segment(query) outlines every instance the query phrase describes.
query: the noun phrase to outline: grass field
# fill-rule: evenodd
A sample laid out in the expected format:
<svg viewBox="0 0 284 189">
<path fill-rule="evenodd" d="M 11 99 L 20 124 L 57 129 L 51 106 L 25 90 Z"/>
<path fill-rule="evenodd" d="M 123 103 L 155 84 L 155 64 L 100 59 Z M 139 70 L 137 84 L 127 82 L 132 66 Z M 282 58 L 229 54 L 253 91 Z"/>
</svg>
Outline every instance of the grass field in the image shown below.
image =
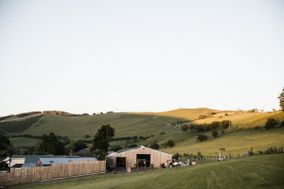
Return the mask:
<svg viewBox="0 0 284 189">
<path fill-rule="evenodd" d="M 243 130 L 226 134 L 217 138 L 212 137 L 207 141 L 201 142 L 197 142 L 195 137 L 189 139 L 179 143 L 173 148 L 168 148 L 164 150 L 171 153 L 179 152 L 196 154 L 197 152 L 201 152 L 206 155 L 218 155 L 218 148 L 225 148 L 227 154 L 241 155 L 253 148 L 254 152 L 262 151 L 269 147 L 275 146 L 276 147 L 284 147 L 284 128 L 279 128 L 277 129 L 266 130 L 259 129 L 261 130 Z"/>
<path fill-rule="evenodd" d="M 14 147 L 18 147 L 27 146 L 25 147 L 36 146 L 38 143 L 39 145 L 40 140 L 38 139 L 29 138 L 21 137 L 16 137 L 14 138 L 10 138 L 10 142 L 12 143 Z M 24 145 L 23 143 L 24 140 Z"/>
<path fill-rule="evenodd" d="M 230 160 L 230 161 L 202 164 L 195 167 L 176 168 L 150 171 L 151 172 L 128 173 L 101 175 L 92 176 L 51 182 L 14 187 L 14 189 L 54 189 L 58 188 L 63 189 L 134 189 L 186 189 L 190 188 L 195 189 L 203 189 L 207 188 L 212 189 L 230 189 L 238 188 L 242 189 L 263 188 L 270 188 L 279 189 L 284 188 L 284 154 L 278 154 L 276 155 L 269 155 L 253 157 L 246 159 Z"/>
</svg>

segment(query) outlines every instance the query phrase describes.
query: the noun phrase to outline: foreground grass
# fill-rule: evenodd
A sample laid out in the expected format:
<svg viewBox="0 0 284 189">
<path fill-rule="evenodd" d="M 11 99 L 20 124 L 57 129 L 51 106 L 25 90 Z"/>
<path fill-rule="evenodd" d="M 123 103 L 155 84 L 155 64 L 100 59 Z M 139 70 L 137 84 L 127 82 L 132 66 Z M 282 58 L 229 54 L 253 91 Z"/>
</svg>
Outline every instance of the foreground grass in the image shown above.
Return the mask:
<svg viewBox="0 0 284 189">
<path fill-rule="evenodd" d="M 230 188 L 245 188 L 249 189 L 254 188 L 284 188 L 284 154 L 279 154 L 277 155 L 268 155 L 243 159 L 199 165 L 195 167 L 178 168 L 150 171 L 152 172 L 129 173 L 110 175 L 99 175 L 53 182 L 19 186 L 14 189 L 54 189 L 58 188 L 63 189 L 92 189 L 140 189 L 164 189 L 211 188 L 225 189 Z"/>
</svg>

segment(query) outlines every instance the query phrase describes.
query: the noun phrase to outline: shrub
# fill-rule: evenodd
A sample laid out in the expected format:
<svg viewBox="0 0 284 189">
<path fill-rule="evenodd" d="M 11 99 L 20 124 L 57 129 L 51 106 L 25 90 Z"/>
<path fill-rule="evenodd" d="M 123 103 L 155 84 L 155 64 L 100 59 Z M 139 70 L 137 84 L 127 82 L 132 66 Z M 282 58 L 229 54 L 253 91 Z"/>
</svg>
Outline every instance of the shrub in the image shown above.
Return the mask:
<svg viewBox="0 0 284 189">
<path fill-rule="evenodd" d="M 87 147 L 86 143 L 82 140 L 78 140 L 74 142 L 73 145 L 73 151 L 76 152 L 77 152 L 82 149 L 87 148 Z"/>
<path fill-rule="evenodd" d="M 175 146 L 175 145 L 174 141 L 170 140 L 168 140 L 166 144 L 166 147 L 171 147 Z"/>
<path fill-rule="evenodd" d="M 116 151 L 114 152 L 121 150 L 122 149 L 121 146 L 118 145 L 116 146 L 109 147 L 111 148 L 108 150 L 112 151 Z"/>
<path fill-rule="evenodd" d="M 182 131 L 184 132 L 188 131 L 189 128 L 188 125 L 182 125 L 181 128 Z"/>
<path fill-rule="evenodd" d="M 215 121 L 210 124 L 210 125 L 212 129 L 216 129 L 220 127 L 220 122 L 216 121 Z"/>
<path fill-rule="evenodd" d="M 217 130 L 212 130 L 212 135 L 214 138 L 218 137 L 219 134 Z"/>
<path fill-rule="evenodd" d="M 197 141 L 201 142 L 204 141 L 206 141 L 208 138 L 208 136 L 200 134 L 199 136 L 198 134 Z"/>
<path fill-rule="evenodd" d="M 155 149 L 159 149 L 159 144 L 158 146 L 157 142 L 155 142 L 149 146 L 151 147 L 149 148 Z"/>
<path fill-rule="evenodd" d="M 278 124 L 278 120 L 274 118 L 268 118 L 264 127 L 266 129 L 270 129 L 274 127 Z"/>
<path fill-rule="evenodd" d="M 281 126 L 284 127 L 284 119 L 281 123 Z"/>
<path fill-rule="evenodd" d="M 179 160 L 179 159 L 181 155 L 179 153 L 175 153 L 173 156 L 174 161 L 175 160 Z"/>
<path fill-rule="evenodd" d="M 199 152 L 197 153 L 197 157 L 199 160 L 203 159 L 204 156 L 203 156 L 201 152 Z"/>
<path fill-rule="evenodd" d="M 85 137 L 87 139 L 91 137 L 90 135 L 86 134 Z"/>
<path fill-rule="evenodd" d="M 230 128 L 228 127 L 232 124 L 230 120 L 223 120 L 220 125 L 222 129 L 225 129 Z"/>
</svg>

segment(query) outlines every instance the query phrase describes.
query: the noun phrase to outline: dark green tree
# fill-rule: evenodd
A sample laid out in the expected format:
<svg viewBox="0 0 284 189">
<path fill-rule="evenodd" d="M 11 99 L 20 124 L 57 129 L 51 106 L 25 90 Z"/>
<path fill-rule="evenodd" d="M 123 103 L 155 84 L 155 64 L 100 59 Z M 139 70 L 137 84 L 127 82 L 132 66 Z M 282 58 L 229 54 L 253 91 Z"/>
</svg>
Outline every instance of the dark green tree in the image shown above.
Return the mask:
<svg viewBox="0 0 284 189">
<path fill-rule="evenodd" d="M 284 87 L 278 98 L 279 100 L 279 104 L 283 112 L 284 112 Z"/>
<path fill-rule="evenodd" d="M 219 134 L 217 130 L 212 130 L 212 135 L 214 138 L 218 137 Z"/>
<path fill-rule="evenodd" d="M 9 138 L 3 133 L 5 132 L 0 131 L 0 157 L 4 157 L 13 155 L 14 149 L 14 148 L 10 142 Z"/>
<path fill-rule="evenodd" d="M 150 148 L 155 149 L 159 149 L 159 146 L 157 142 L 155 141 L 154 143 L 150 145 Z"/>
<path fill-rule="evenodd" d="M 205 141 L 209 138 L 207 137 L 209 136 L 205 135 L 200 134 L 199 136 L 198 134 L 197 141 L 199 141 L 200 142 Z"/>
<path fill-rule="evenodd" d="M 183 125 L 182 124 L 181 129 L 183 132 L 187 132 L 189 128 L 188 125 Z"/>
<path fill-rule="evenodd" d="M 167 146 L 165 147 L 171 147 L 175 146 L 175 145 L 174 141 L 170 140 L 168 140 L 165 145 Z"/>
<path fill-rule="evenodd" d="M 87 147 L 86 143 L 82 140 L 78 140 L 74 142 L 72 148 L 74 152 L 77 152 L 82 149 L 87 148 Z"/>
<path fill-rule="evenodd" d="M 273 118 L 268 118 L 264 127 L 266 129 L 270 129 L 276 126 L 279 122 L 277 119 Z"/>
<path fill-rule="evenodd" d="M 115 133 L 115 129 L 113 128 L 108 124 L 101 126 L 101 127 L 96 133 L 93 140 L 93 146 L 92 148 L 94 153 L 99 160 L 104 160 L 107 154 L 109 146 L 109 142 L 112 137 L 113 137 Z"/>
<path fill-rule="evenodd" d="M 63 141 L 59 140 L 59 136 L 58 138 L 52 131 L 49 135 L 44 134 L 42 137 L 42 140 L 40 144 L 39 149 L 37 153 L 49 154 L 58 155 L 64 155 L 65 153 L 65 149 Z"/>
</svg>

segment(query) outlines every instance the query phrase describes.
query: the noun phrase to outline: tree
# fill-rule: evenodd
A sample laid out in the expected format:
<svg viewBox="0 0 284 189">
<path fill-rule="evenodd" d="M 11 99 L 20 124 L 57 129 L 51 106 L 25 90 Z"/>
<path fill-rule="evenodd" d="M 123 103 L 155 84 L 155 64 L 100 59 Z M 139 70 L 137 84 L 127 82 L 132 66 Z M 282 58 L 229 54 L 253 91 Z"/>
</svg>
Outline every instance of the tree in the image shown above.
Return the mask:
<svg viewBox="0 0 284 189">
<path fill-rule="evenodd" d="M 173 156 L 174 161 L 175 160 L 179 160 L 179 159 L 181 155 L 179 153 L 175 153 Z"/>
<path fill-rule="evenodd" d="M 201 142 L 204 141 L 206 141 L 208 138 L 208 136 L 200 134 L 199 136 L 198 134 L 197 141 Z"/>
<path fill-rule="evenodd" d="M 284 127 L 284 119 L 281 123 L 281 126 Z"/>
<path fill-rule="evenodd" d="M 95 154 L 99 160 L 104 160 L 107 154 L 109 146 L 109 140 L 114 136 L 115 132 L 114 128 L 113 128 L 108 124 L 101 126 L 101 127 L 96 133 L 93 140 L 93 148 L 92 148 Z"/>
<path fill-rule="evenodd" d="M 5 132 L 0 131 L 0 157 L 4 157 L 13 155 L 14 149 L 14 148 L 10 142 L 9 138 L 3 133 Z"/>
<path fill-rule="evenodd" d="M 72 146 L 73 151 L 76 152 L 77 152 L 82 149 L 87 148 L 87 147 L 86 143 L 82 140 L 78 140 L 74 142 Z"/>
<path fill-rule="evenodd" d="M 283 89 L 278 98 L 279 98 L 279 104 L 283 112 L 284 112 L 284 87 Z"/>
<path fill-rule="evenodd" d="M 198 152 L 197 155 L 196 155 L 199 160 L 203 159 L 204 156 L 203 156 L 201 152 Z"/>
<path fill-rule="evenodd" d="M 188 125 L 182 125 L 181 128 L 182 131 L 184 132 L 188 131 L 189 128 Z"/>
<path fill-rule="evenodd" d="M 278 120 L 274 118 L 268 118 L 264 127 L 266 129 L 270 129 L 277 125 L 278 124 Z"/>
<path fill-rule="evenodd" d="M 219 134 L 217 130 L 212 130 L 212 135 L 214 138 L 218 137 Z"/>
<path fill-rule="evenodd" d="M 171 147 L 175 146 L 175 145 L 174 141 L 170 140 L 169 139 L 166 143 L 166 147 Z"/>
<path fill-rule="evenodd" d="M 151 147 L 149 148 L 155 149 L 159 149 L 159 144 L 158 146 L 157 142 L 155 142 L 149 146 Z"/>
<path fill-rule="evenodd" d="M 39 147 L 39 151 L 37 153 L 51 154 L 56 155 L 64 155 L 65 153 L 65 147 L 63 141 L 62 141 L 52 132 L 48 134 L 50 135 L 43 134 L 45 135 L 42 136 L 42 140 Z"/>
</svg>

